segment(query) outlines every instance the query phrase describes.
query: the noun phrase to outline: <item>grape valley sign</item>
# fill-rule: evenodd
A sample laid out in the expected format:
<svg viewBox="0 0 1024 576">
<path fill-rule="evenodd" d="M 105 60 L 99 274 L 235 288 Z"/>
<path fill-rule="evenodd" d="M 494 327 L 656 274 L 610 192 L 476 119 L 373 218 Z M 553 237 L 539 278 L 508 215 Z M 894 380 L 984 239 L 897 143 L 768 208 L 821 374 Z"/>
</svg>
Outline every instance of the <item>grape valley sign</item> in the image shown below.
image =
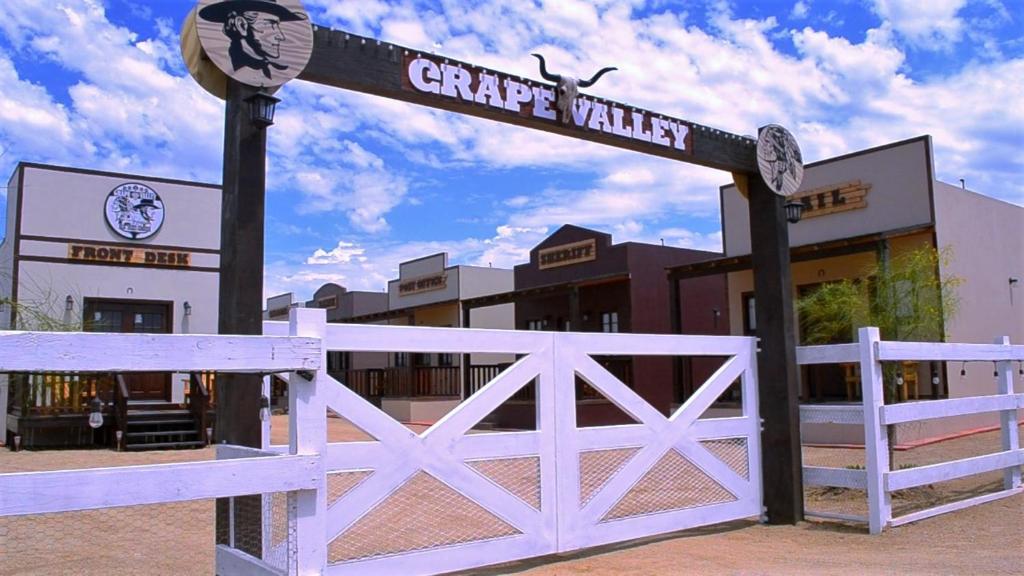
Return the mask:
<svg viewBox="0 0 1024 576">
<path fill-rule="evenodd" d="M 575 98 L 571 107 L 571 118 L 559 118 L 560 112 L 556 107 L 556 91 L 547 85 L 488 70 L 410 54 L 406 56 L 404 89 L 426 94 L 433 94 L 458 102 L 487 106 L 527 117 L 572 124 L 576 127 L 675 149 L 690 154 L 690 124 L 659 115 L 599 99 L 581 95 Z"/>
</svg>

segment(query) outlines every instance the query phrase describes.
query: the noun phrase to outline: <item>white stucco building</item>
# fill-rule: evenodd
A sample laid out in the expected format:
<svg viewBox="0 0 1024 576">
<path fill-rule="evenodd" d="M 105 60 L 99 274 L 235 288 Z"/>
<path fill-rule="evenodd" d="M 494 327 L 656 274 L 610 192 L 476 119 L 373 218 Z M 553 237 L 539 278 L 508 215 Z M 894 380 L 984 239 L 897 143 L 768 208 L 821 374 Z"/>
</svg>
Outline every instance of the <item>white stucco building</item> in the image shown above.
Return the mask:
<svg viewBox="0 0 1024 576">
<path fill-rule="evenodd" d="M 218 185 L 22 162 L 9 179 L 5 235 L 0 248 L 0 329 L 41 329 L 44 322 L 68 329 L 113 332 L 217 333 L 221 190 Z M 135 398 L 181 402 L 184 386 L 180 376 L 131 377 L 130 384 Z M 6 381 L 0 391 L 0 414 L 6 415 L 9 432 L 30 416 L 31 406 L 14 406 L 17 417 L 9 414 Z"/>
</svg>

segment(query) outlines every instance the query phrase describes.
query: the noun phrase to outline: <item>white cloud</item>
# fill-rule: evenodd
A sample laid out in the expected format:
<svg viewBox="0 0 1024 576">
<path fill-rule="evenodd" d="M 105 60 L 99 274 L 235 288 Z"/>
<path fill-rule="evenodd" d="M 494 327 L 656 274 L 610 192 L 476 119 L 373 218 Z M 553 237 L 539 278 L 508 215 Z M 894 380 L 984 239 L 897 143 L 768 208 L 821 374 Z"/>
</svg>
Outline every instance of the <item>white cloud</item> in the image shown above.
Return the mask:
<svg viewBox="0 0 1024 576">
<path fill-rule="evenodd" d="M 874 0 L 873 5 L 874 11 L 898 34 L 912 46 L 934 50 L 949 50 L 952 44 L 960 40 L 964 29 L 964 21 L 957 15 L 966 4 L 967 0 L 930 0 L 923 2 L 919 0 Z"/>
<path fill-rule="evenodd" d="M 189 77 L 168 72 L 168 68 L 181 69 L 176 37 L 164 33 L 159 37 L 140 40 L 136 33 L 108 22 L 103 4 L 96 0 L 85 0 L 72 4 L 29 1 L 4 2 L 4 18 L 0 20 L 0 32 L 22 57 L 51 61 L 81 78 L 68 89 L 69 106 L 59 103 L 56 95 L 47 93 L 41 86 L 22 81 L 11 64 L 14 54 L 0 55 L 0 101 L 0 109 L 9 111 L 0 124 L 0 136 L 12 149 L 5 162 L 23 159 L 205 180 L 219 180 L 223 105 L 200 89 Z"/>
<path fill-rule="evenodd" d="M 305 0 L 316 22 L 440 52 L 447 56 L 534 78 L 539 75 L 531 52 L 544 52 L 553 71 L 584 77 L 609 64 L 619 68 L 586 92 L 743 134 L 772 121 L 792 128 L 808 162 L 929 132 L 934 136 L 937 175 L 951 181 L 964 176 L 978 191 L 1024 203 L 1019 127 L 1024 125 L 1024 59 L 1001 59 L 998 45 L 986 49 L 989 58 L 925 78 L 906 68 L 906 47 L 940 49 L 969 35 L 959 1 L 915 2 L 880 0 L 873 5 L 884 24 L 855 40 L 809 26 L 789 31 L 773 18 L 737 19 L 724 1 L 713 6 L 712 25 L 691 22 L 670 3 L 658 3 L 638 17 L 639 0 L 488 2 L 470 8 L 447 1 L 427 8 L 402 0 Z M 555 135 L 297 81 L 281 90 L 284 101 L 270 137 L 269 193 L 293 198 L 299 215 L 340 215 L 341 226 L 319 228 L 321 248 L 303 246 L 268 266 L 268 286 L 290 289 L 326 280 L 351 283 L 353 288 L 380 289 L 400 261 L 440 250 L 450 250 L 453 261 L 506 266 L 524 261 L 527 251 L 558 225 L 573 223 L 614 232 L 617 241 L 638 240 L 706 248 L 720 246 L 717 227 L 718 186 L 729 181 L 728 174 Z M 157 22 L 155 36 L 110 23 L 101 0 L 56 3 L 39 0 L 6 0 L 0 32 L 10 49 L 0 56 L 0 146 L 12 148 L 0 163 L 29 159 L 216 181 L 220 178 L 223 104 L 198 88 L 181 67 L 173 25 Z M 431 169 L 457 170 L 467 182 L 484 170 L 527 169 L 542 186 L 495 198 L 494 235 L 466 233 L 461 239 L 434 243 L 410 226 L 392 230 L 397 206 L 425 201 L 452 201 L 450 196 L 421 193 L 419 174 L 390 159 L 398 157 Z M 18 69 L 42 59 L 74 76 L 66 94 L 48 91 Z M 275 214 L 282 234 L 299 234 L 295 213 Z M 794 3 L 791 17 L 809 16 L 811 2 Z M 797 50 L 788 54 L 776 46 L 789 37 Z M 355 242 L 353 231 L 370 235 Z"/>
<path fill-rule="evenodd" d="M 366 252 L 363 248 L 355 246 L 355 244 L 343 241 L 339 241 L 337 246 L 333 249 L 329 251 L 318 249 L 306 260 L 306 264 L 331 264 L 348 263 L 355 259 L 360 262 L 367 260 L 362 255 Z"/>
<path fill-rule="evenodd" d="M 809 5 L 801 0 L 796 2 L 791 10 L 790 14 L 790 18 L 798 20 L 806 18 L 809 12 Z"/>
</svg>

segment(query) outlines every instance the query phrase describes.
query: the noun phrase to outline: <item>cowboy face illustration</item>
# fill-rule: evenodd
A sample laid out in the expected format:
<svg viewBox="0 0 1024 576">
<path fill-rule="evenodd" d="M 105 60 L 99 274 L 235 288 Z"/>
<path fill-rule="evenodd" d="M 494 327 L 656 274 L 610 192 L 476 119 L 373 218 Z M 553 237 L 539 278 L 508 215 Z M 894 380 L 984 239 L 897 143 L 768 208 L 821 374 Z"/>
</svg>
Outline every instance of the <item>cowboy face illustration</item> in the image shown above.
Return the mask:
<svg viewBox="0 0 1024 576">
<path fill-rule="evenodd" d="M 261 71 L 267 80 L 273 79 L 273 72 L 287 70 L 289 66 L 276 62 L 281 56 L 281 44 L 289 41 L 281 29 L 280 23 L 307 19 L 305 15 L 294 12 L 272 0 L 226 0 L 207 6 L 199 11 L 199 17 L 211 22 L 221 23 L 223 33 L 230 41 L 228 52 L 234 71 L 246 67 Z"/>
</svg>

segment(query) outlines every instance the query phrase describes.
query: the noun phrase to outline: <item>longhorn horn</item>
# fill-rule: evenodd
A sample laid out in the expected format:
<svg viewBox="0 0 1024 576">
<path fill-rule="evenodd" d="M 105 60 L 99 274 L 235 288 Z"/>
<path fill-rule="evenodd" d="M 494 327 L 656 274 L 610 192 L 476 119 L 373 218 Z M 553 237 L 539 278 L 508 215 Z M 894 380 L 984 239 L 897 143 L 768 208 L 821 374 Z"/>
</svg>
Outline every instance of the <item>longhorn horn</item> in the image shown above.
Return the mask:
<svg viewBox="0 0 1024 576">
<path fill-rule="evenodd" d="M 554 83 L 560 82 L 562 78 L 561 75 L 552 74 L 547 71 L 546 66 L 545 60 L 543 56 L 537 53 L 530 54 L 535 57 L 539 60 L 540 70 L 541 75 L 544 79 Z"/>
<path fill-rule="evenodd" d="M 593 85 L 604 74 L 609 72 L 619 70 L 615 67 L 605 67 L 599 71 L 589 80 L 580 80 L 577 85 L 581 88 L 587 88 Z"/>
</svg>

